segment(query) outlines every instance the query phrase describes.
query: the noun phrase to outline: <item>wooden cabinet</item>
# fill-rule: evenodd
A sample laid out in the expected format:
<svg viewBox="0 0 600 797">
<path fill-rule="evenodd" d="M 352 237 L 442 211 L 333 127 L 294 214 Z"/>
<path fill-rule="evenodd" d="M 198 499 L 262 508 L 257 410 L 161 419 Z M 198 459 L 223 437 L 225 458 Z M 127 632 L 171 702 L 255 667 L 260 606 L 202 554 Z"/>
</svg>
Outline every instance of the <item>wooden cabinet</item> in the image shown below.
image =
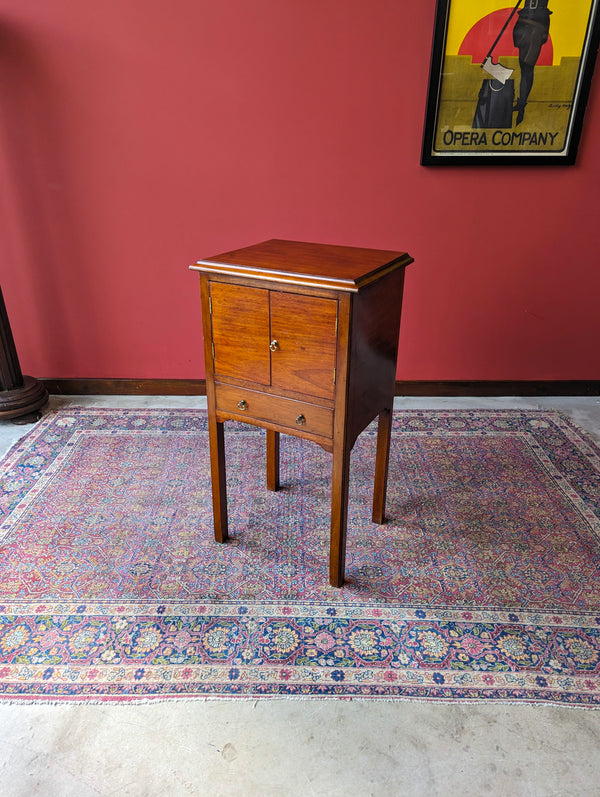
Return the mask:
<svg viewBox="0 0 600 797">
<path fill-rule="evenodd" d="M 207 384 L 215 538 L 222 543 L 227 540 L 227 500 L 225 488 L 224 422 L 228 420 L 242 421 L 267 428 L 267 488 L 279 489 L 279 436 L 281 432 L 311 439 L 333 454 L 330 557 L 330 583 L 335 586 L 343 584 L 350 452 L 358 435 L 374 418 L 379 417 L 373 508 L 373 522 L 383 523 L 399 328 L 405 267 L 413 260 L 407 253 L 275 240 L 205 259 L 190 268 L 200 271 Z"/>
</svg>

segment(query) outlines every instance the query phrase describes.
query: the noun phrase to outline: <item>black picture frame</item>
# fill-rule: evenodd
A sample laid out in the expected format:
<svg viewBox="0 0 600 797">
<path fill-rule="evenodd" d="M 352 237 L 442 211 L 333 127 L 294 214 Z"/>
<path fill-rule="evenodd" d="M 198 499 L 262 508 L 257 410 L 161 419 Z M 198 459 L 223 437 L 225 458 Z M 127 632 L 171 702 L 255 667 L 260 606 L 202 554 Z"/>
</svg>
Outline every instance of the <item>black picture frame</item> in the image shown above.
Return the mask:
<svg viewBox="0 0 600 797">
<path fill-rule="evenodd" d="M 421 165 L 571 165 L 575 162 L 600 39 L 600 0 L 515 0 L 480 17 L 482 5 L 478 0 L 437 0 L 421 161 Z M 558 51 L 552 34 L 557 31 Z"/>
</svg>

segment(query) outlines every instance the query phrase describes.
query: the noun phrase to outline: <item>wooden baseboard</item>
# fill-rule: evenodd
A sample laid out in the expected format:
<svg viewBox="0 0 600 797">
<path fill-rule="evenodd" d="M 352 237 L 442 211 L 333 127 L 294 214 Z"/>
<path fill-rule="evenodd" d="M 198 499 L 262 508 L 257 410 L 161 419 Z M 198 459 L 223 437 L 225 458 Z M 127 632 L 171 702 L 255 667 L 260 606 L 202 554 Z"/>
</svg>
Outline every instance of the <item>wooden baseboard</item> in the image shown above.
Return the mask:
<svg viewBox="0 0 600 797">
<path fill-rule="evenodd" d="M 521 380 L 519 381 L 397 381 L 395 390 L 396 396 L 435 397 L 548 396 L 600 396 L 600 380 L 575 380 L 531 381 Z M 206 394 L 206 382 L 202 379 L 195 380 L 177 379 L 46 379 L 42 380 L 50 394 L 65 395 L 166 395 L 193 396 Z"/>
<path fill-rule="evenodd" d="M 44 382 L 49 393 L 57 395 L 174 395 L 183 396 L 206 395 L 206 383 L 204 379 L 193 380 L 177 379 L 45 379 Z"/>
<path fill-rule="evenodd" d="M 600 380 L 550 380 L 546 381 L 534 380 L 492 380 L 488 381 L 406 381 L 396 381 L 395 395 L 402 396 L 461 397 L 526 396 L 593 396 L 600 395 Z"/>
</svg>

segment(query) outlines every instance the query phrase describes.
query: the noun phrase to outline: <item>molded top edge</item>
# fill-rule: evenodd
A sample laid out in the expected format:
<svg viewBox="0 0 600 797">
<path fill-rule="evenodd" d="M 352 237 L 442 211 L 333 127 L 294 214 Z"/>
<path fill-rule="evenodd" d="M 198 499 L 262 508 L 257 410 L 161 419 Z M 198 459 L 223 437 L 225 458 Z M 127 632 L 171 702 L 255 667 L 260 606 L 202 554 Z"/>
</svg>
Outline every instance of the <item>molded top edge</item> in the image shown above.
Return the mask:
<svg viewBox="0 0 600 797">
<path fill-rule="evenodd" d="M 324 287 L 356 292 L 362 287 L 378 279 L 396 268 L 404 267 L 414 261 L 406 252 L 373 249 L 272 239 L 255 245 L 228 252 L 199 261 L 190 269 L 215 273 L 249 277 L 319 287 Z"/>
</svg>

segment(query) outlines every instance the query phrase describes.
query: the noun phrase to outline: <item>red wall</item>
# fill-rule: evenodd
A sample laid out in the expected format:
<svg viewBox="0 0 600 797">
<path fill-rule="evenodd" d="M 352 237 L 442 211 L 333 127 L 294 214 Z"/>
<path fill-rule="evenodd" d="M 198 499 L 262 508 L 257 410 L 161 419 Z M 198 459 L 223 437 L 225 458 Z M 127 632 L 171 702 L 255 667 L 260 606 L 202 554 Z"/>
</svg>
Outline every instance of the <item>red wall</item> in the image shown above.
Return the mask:
<svg viewBox="0 0 600 797">
<path fill-rule="evenodd" d="M 566 168 L 428 168 L 419 166 L 435 0 L 158 0 L 0 0 L 0 278 L 24 372 L 40 377 L 195 378 L 204 376 L 197 278 L 186 266 L 202 257 L 272 237 L 407 250 L 416 258 L 407 275 L 398 378 L 407 380 L 600 379 L 599 250 L 600 80 L 593 83 L 577 166 Z"/>
</svg>

